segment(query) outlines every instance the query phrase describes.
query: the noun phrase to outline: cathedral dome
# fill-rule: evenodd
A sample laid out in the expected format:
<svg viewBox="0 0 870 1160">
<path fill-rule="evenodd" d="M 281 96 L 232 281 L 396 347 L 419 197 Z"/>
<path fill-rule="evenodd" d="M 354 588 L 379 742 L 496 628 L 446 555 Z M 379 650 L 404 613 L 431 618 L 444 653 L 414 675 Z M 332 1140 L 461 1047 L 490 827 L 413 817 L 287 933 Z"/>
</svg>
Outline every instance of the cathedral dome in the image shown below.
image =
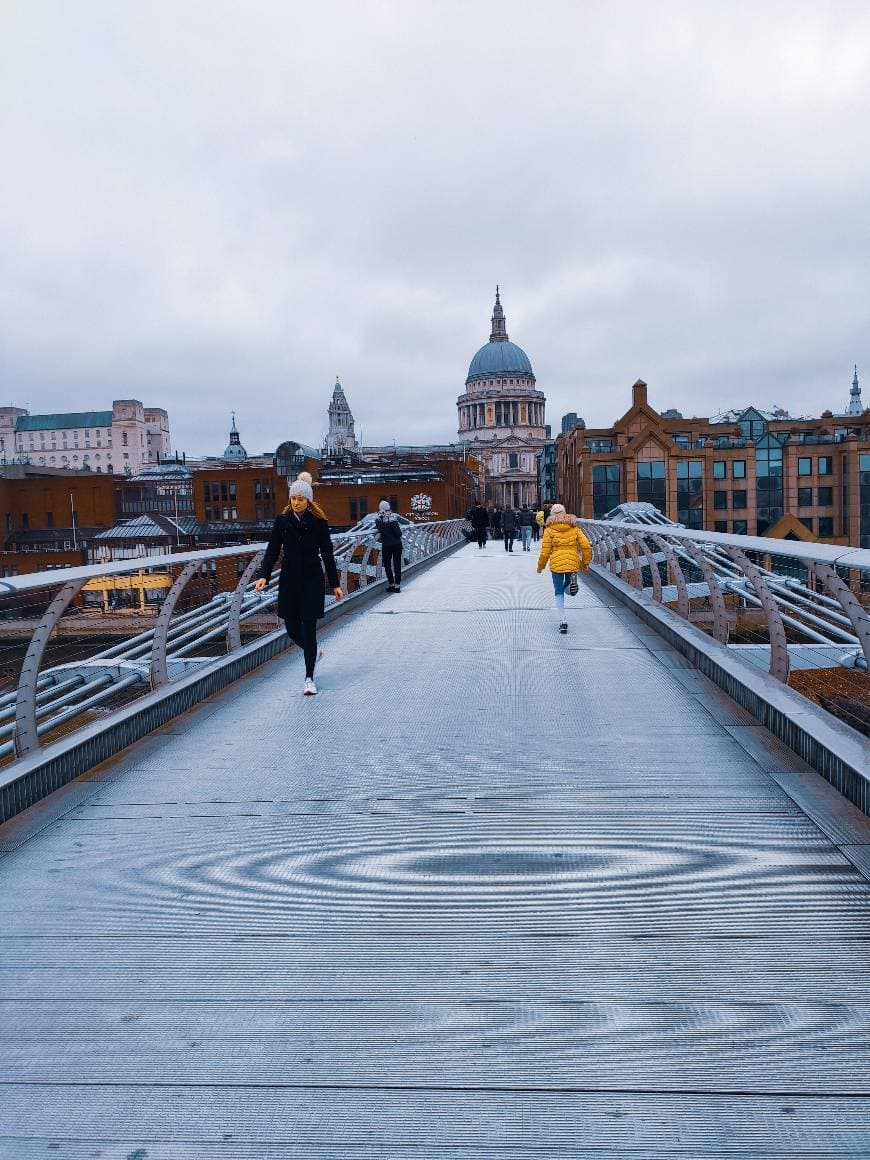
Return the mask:
<svg viewBox="0 0 870 1160">
<path fill-rule="evenodd" d="M 486 376 L 522 375 L 533 376 L 533 371 L 529 358 L 520 347 L 509 341 L 490 340 L 474 356 L 469 367 L 468 380 Z"/>
<path fill-rule="evenodd" d="M 535 378 L 529 358 L 520 347 L 509 341 L 503 309 L 501 305 L 499 292 L 497 287 L 492 319 L 492 328 L 489 342 L 479 349 L 471 361 L 466 383 L 479 379 L 502 377 L 508 375 L 520 375 Z"/>
</svg>

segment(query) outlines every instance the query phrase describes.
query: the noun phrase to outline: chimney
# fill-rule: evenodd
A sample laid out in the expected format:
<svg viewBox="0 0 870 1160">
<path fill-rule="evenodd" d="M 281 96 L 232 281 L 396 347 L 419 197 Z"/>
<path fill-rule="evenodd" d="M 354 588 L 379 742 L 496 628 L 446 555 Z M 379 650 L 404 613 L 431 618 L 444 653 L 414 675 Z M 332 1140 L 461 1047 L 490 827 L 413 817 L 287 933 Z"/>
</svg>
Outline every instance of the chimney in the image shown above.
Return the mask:
<svg viewBox="0 0 870 1160">
<path fill-rule="evenodd" d="M 632 405 L 636 406 L 647 403 L 647 385 L 643 380 L 639 379 L 633 384 L 632 391 Z"/>
</svg>

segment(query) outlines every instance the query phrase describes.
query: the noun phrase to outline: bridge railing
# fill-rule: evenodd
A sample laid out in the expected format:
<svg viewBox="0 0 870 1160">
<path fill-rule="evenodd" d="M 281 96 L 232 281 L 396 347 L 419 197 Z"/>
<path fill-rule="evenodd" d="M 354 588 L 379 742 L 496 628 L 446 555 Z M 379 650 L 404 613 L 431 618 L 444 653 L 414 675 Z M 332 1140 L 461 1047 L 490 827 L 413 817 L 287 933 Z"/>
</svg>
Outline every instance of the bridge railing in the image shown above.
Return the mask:
<svg viewBox="0 0 870 1160">
<path fill-rule="evenodd" d="M 267 545 L 254 544 L 157 556 L 143 556 L 78 568 L 53 570 L 0 579 L 0 764 L 9 764 L 114 713 L 147 694 L 168 687 L 191 672 L 217 662 L 277 630 L 278 569 L 262 594 L 252 588 Z M 350 602 L 383 578 L 380 544 L 375 533 L 333 535 L 333 545 L 342 588 Z M 417 524 L 403 529 L 405 563 L 411 566 L 462 540 L 462 520 Z M 336 602 L 330 591 L 326 609 Z"/>
<path fill-rule="evenodd" d="M 795 687 L 863 733 L 870 731 L 870 551 L 832 545 L 689 530 L 657 517 L 654 521 L 613 519 L 579 521 L 593 545 L 594 561 L 621 581 L 667 607 L 752 663 L 763 663 L 774 677 Z"/>
</svg>

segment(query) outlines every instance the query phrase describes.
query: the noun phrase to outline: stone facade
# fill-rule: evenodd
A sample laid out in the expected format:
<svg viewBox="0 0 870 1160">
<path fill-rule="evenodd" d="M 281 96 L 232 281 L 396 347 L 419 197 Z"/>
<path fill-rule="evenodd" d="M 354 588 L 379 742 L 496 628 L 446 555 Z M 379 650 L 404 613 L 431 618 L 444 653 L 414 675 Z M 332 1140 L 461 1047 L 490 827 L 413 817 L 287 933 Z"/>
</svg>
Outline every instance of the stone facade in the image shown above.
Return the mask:
<svg viewBox="0 0 870 1160">
<path fill-rule="evenodd" d="M 549 434 L 545 419 L 546 397 L 537 388 L 531 364 L 524 351 L 509 340 L 504 313 L 497 288 L 489 342 L 477 352 L 470 365 L 464 392 L 457 400 L 460 438 L 468 442 L 473 456 L 482 463 L 485 501 L 489 504 L 517 507 L 525 503 L 532 505 L 538 502 L 538 480 L 537 457 Z"/>
<path fill-rule="evenodd" d="M 24 463 L 37 466 L 90 471 L 109 474 L 136 474 L 144 467 L 168 457 L 172 453 L 168 414 L 163 408 L 145 407 L 140 400 L 114 400 L 112 410 L 34 415 L 21 408 L 0 407 L 0 462 Z"/>
</svg>

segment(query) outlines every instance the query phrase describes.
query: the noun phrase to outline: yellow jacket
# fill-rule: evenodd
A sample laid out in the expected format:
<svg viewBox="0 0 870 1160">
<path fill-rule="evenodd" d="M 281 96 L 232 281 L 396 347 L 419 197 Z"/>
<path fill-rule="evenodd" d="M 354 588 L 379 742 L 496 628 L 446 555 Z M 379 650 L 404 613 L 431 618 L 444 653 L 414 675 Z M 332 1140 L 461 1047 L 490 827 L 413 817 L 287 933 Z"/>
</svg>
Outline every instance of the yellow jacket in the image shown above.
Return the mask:
<svg viewBox="0 0 870 1160">
<path fill-rule="evenodd" d="M 542 508 L 536 512 L 535 518 L 538 525 L 543 529 L 545 522 L 545 514 Z"/>
<path fill-rule="evenodd" d="M 577 525 L 576 517 L 568 514 L 551 517 L 547 520 L 543 536 L 537 567 L 539 573 L 543 571 L 549 561 L 551 571 L 561 573 L 575 572 L 588 567 L 592 559 L 592 547 L 590 542 Z"/>
</svg>

